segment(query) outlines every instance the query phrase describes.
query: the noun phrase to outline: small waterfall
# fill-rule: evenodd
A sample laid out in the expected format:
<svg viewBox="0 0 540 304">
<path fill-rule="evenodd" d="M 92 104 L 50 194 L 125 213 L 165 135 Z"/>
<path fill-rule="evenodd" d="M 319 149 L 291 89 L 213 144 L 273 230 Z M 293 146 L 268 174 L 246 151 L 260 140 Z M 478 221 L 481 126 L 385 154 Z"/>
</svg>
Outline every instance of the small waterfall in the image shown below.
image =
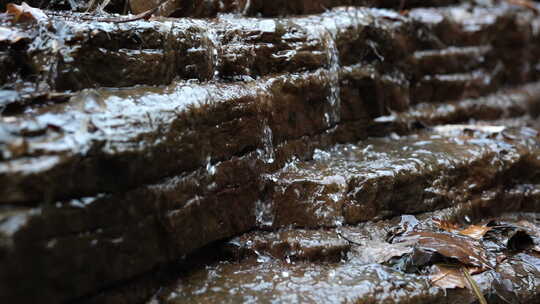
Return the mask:
<svg viewBox="0 0 540 304">
<path fill-rule="evenodd" d="M 258 149 L 257 152 L 261 160 L 263 160 L 267 164 L 273 164 L 275 160 L 275 149 L 273 143 L 273 132 L 269 125 L 266 119 L 263 123 L 263 128 L 262 133 L 261 142 L 263 146 L 262 149 Z"/>
<path fill-rule="evenodd" d="M 270 228 L 273 226 L 274 218 L 274 213 L 272 204 L 273 203 L 265 201 L 259 200 L 255 202 L 255 214 L 257 227 L 264 229 L 265 228 Z"/>
<path fill-rule="evenodd" d="M 212 66 L 212 72 L 213 74 L 211 79 L 216 81 L 219 77 L 219 67 L 221 64 L 220 55 L 218 50 L 222 49 L 222 44 L 219 38 L 220 37 L 218 33 L 216 28 L 208 26 L 207 31 L 207 38 L 209 42 L 209 47 L 212 47 L 211 51 L 210 58 Z"/>
<path fill-rule="evenodd" d="M 330 111 L 325 114 L 325 122 L 330 128 L 334 124 L 340 121 L 341 96 L 340 83 L 340 64 L 339 51 L 337 47 L 336 41 L 336 37 L 329 32 L 327 32 L 326 35 L 327 51 L 328 49 L 329 66 L 330 90 L 330 94 L 328 98 L 328 102 L 330 106 Z"/>
</svg>

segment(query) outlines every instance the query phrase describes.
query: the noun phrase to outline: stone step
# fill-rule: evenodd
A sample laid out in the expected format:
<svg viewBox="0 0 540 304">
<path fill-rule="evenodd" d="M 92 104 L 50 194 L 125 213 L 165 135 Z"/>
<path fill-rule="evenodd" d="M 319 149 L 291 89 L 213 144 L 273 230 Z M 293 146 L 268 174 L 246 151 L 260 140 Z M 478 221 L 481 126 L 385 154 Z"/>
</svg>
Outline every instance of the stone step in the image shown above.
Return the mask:
<svg viewBox="0 0 540 304">
<path fill-rule="evenodd" d="M 64 10 L 79 11 L 81 12 L 96 9 L 97 4 L 103 3 L 101 1 L 83 0 L 72 0 L 68 1 L 60 0 L 30 0 L 26 1 L 20 0 L 14 0 L 12 1 L 4 1 L 0 2 L 0 11 L 5 11 L 7 4 L 10 3 L 18 4 L 19 5 L 25 2 L 31 6 L 36 8 L 45 9 Z M 129 1 L 127 0 L 111 0 L 105 9 L 109 12 L 119 13 L 123 13 L 125 8 Z"/>
<path fill-rule="evenodd" d="M 338 224 L 353 224 L 363 221 L 374 220 L 404 214 L 418 213 L 442 208 L 469 200 L 477 193 L 498 185 L 503 186 L 513 183 L 513 174 L 526 175 L 521 169 L 524 163 L 536 162 L 535 145 L 526 148 L 509 145 L 504 141 L 487 139 L 494 134 L 484 134 L 481 140 L 465 134 L 442 136 L 436 132 L 398 139 L 389 138 L 369 139 L 358 145 L 340 145 L 330 151 L 316 151 L 312 162 L 291 163 L 281 170 L 269 176 L 271 183 L 267 207 L 262 215 L 266 219 L 265 224 L 272 228 L 291 225 L 301 227 L 334 226 Z"/>
<path fill-rule="evenodd" d="M 493 64 L 497 60 L 493 55 L 493 48 L 490 44 L 484 46 L 462 47 L 450 47 L 442 49 L 424 50 L 416 51 L 413 55 L 419 74 L 427 76 L 427 75 L 456 73 L 478 69 L 485 65 L 487 61 Z"/>
<path fill-rule="evenodd" d="M 1 116 L 0 143 L 2 158 L 0 165 L 0 177 L 3 185 L 0 197 L 1 203 L 18 204 L 39 203 L 68 197 L 87 196 L 103 192 L 113 192 L 198 169 L 202 167 L 257 151 L 268 155 L 270 163 L 274 163 L 272 155 L 279 155 L 280 146 L 303 137 L 317 137 L 336 127 L 342 121 L 339 95 L 340 83 L 328 69 L 314 72 L 259 79 L 253 82 L 230 84 L 201 84 L 180 83 L 162 88 L 144 87 L 124 90 L 106 89 L 84 91 L 73 97 L 70 102 L 38 108 L 30 113 Z M 350 96 L 346 102 L 357 103 L 353 123 L 368 125 L 368 112 L 377 113 L 379 100 L 373 100 L 373 104 L 363 105 L 358 96 Z M 348 135 L 352 141 L 365 136 L 365 126 Z M 361 73 L 357 67 L 343 72 L 343 76 Z M 379 80 L 372 79 L 373 91 Z M 65 180 L 64 185 L 58 185 L 57 180 Z M 343 87 L 355 85 L 343 83 Z"/>
<path fill-rule="evenodd" d="M 339 145 L 332 149 L 316 151 L 312 161 L 293 161 L 277 172 L 262 174 L 263 161 L 258 153 L 221 162 L 196 171 L 123 193 L 107 194 L 32 207 L 4 207 L 1 212 L 0 229 L 1 258 L 0 289 L 1 300 L 18 299 L 22 303 L 46 298 L 53 302 L 60 302 L 91 294 L 151 271 L 160 264 L 170 263 L 215 241 L 235 236 L 253 229 L 277 229 L 285 227 L 331 227 L 390 217 L 405 213 L 419 213 L 472 202 L 490 202 L 506 196 L 508 185 L 534 183 L 539 166 L 537 132 L 528 128 L 509 128 L 473 126 L 463 127 L 458 125 L 426 131 L 400 138 L 376 138 L 354 145 Z M 306 139 L 315 146 L 314 138 Z"/>
<path fill-rule="evenodd" d="M 503 93 L 494 94 L 479 98 L 469 98 L 458 101 L 445 102 L 441 103 L 423 103 L 411 106 L 408 110 L 401 112 L 395 112 L 387 116 L 376 117 L 369 129 L 368 134 L 373 135 L 382 135 L 389 134 L 393 132 L 400 134 L 407 134 L 412 129 L 446 124 L 467 123 L 471 121 L 501 121 L 500 125 L 517 126 L 523 126 L 529 124 L 536 127 L 535 119 L 538 115 L 538 100 L 535 93 L 534 85 L 528 86 L 521 86 L 518 90 L 508 90 Z M 509 119 L 513 121 L 505 120 Z"/>
<path fill-rule="evenodd" d="M 417 231 L 441 232 L 431 221 L 441 217 L 441 212 L 428 215 L 421 215 L 417 218 L 407 215 L 390 220 L 322 230 L 285 229 L 278 232 L 251 232 L 231 240 L 225 247 L 233 251 L 233 258 L 211 263 L 207 266 L 182 273 L 175 282 L 165 285 L 152 297 L 152 303 L 227 303 L 244 302 L 250 299 L 272 302 L 318 302 L 322 299 L 329 302 L 396 303 L 440 303 L 444 298 L 444 303 L 476 303 L 477 297 L 468 287 L 443 289 L 444 278 L 434 279 L 430 262 L 423 266 L 421 272 L 399 269 L 399 262 L 405 260 L 402 256 L 414 255 L 412 244 L 394 243 L 387 239 L 393 232 L 411 228 Z M 538 291 L 540 272 L 538 254 L 531 250 L 508 252 L 503 250 L 507 256 L 502 260 L 501 247 L 505 247 L 504 237 L 494 234 L 490 237 L 501 237 L 499 245 L 493 246 L 486 240 L 479 241 L 480 246 L 486 248 L 487 256 L 498 257 L 497 267 L 471 276 L 488 303 L 521 302 L 534 302 L 540 298 Z M 525 222 L 529 228 L 539 230 L 537 213 L 529 214 L 500 214 L 490 220 L 518 226 Z"/>
<path fill-rule="evenodd" d="M 537 18 L 525 8 L 504 6 L 494 7 L 474 7 L 475 16 L 470 16 L 468 5 L 450 8 L 428 9 L 414 9 L 406 16 L 384 10 L 360 8 L 338 8 L 323 14 L 279 19 L 248 18 L 228 15 L 213 20 L 179 19 L 158 19 L 125 23 L 107 22 L 81 14 L 66 15 L 48 11 L 50 22 L 32 26 L 22 23 L 13 25 L 5 14 L 0 17 L 0 25 L 18 40 L 0 44 L 0 60 L 7 69 L 0 69 L 0 106 L 5 107 L 12 103 L 24 104 L 36 99 L 48 100 L 59 93 L 101 86 L 112 87 L 127 87 L 141 84 L 154 85 L 170 84 L 175 79 L 195 79 L 199 81 L 247 81 L 265 76 L 347 66 L 359 63 L 380 66 L 382 75 L 395 70 L 405 75 L 408 82 L 424 77 L 422 62 L 416 64 L 419 52 L 456 47 L 491 47 L 490 55 L 497 59 L 496 63 L 490 60 L 478 68 L 490 69 L 500 62 L 503 74 L 508 69 L 509 75 L 503 79 L 531 80 L 537 70 L 523 67 L 518 78 L 513 68 L 519 58 L 521 65 L 532 66 L 538 65 L 538 34 L 534 29 Z M 454 54 L 450 52 L 440 52 L 439 57 L 448 57 L 446 73 L 463 72 L 468 70 L 455 71 Z M 520 57 L 504 55 L 518 46 L 521 53 Z M 448 32 L 457 40 L 446 37 Z"/>
<path fill-rule="evenodd" d="M 221 13 L 231 13 L 255 16 L 273 17 L 277 16 L 320 13 L 337 6 L 362 6 L 401 9 L 409 9 L 413 7 L 450 5 L 462 2 L 457 0 L 411 0 L 402 2 L 391 0 L 320 0 L 300 0 L 286 1 L 282 0 L 271 2 L 260 0 L 245 1 L 221 0 L 212 0 L 208 1 L 200 0 L 193 1 L 179 0 L 171 0 L 163 4 L 157 14 L 164 16 L 187 17 L 213 17 Z M 28 0 L 27 3 L 33 6 L 48 9 L 83 11 L 90 9 L 91 0 L 73 0 L 68 2 L 61 0 Z M 109 12 L 122 13 L 129 9 L 133 13 L 139 13 L 156 7 L 164 1 L 155 0 L 139 1 L 130 1 L 128 5 L 126 0 L 112 0 L 104 9 Z M 0 6 L 0 10 L 5 10 L 6 3 L 2 2 Z M 10 2 L 21 4 L 22 0 L 14 0 Z M 99 3 L 95 1 L 94 6 Z"/>
<path fill-rule="evenodd" d="M 287 227 L 331 230 L 344 225 L 389 218 L 406 213 L 422 213 L 454 206 L 503 206 L 513 210 L 538 209 L 538 132 L 523 125 L 536 125 L 540 98 L 539 69 L 538 18 L 530 8 L 497 2 L 498 6 L 468 4 L 443 8 L 421 8 L 402 12 L 365 8 L 337 8 L 322 14 L 272 19 L 223 15 L 211 20 L 157 18 L 126 23 L 86 20 L 89 15 L 48 11 L 50 23 L 11 24 L 6 15 L 0 15 L 0 29 L 16 35 L 0 42 L 0 260 L 0 303 L 61 303 L 96 299 L 92 296 L 116 290 L 213 243 L 254 230 L 279 230 Z M 374 274 L 389 274 L 419 287 L 413 297 L 431 302 L 442 295 L 416 276 L 411 276 L 382 265 L 360 265 L 355 281 L 377 280 Z M 310 247 L 301 242 L 263 241 L 262 247 L 299 246 L 312 253 L 298 259 L 330 261 L 353 247 L 329 238 L 323 247 Z M 378 298 L 370 292 L 353 293 L 356 299 L 384 300 L 401 292 L 381 279 L 376 287 L 392 290 Z M 519 118 L 514 128 L 489 124 Z M 275 268 L 282 274 L 288 266 L 277 259 Z M 425 67 L 438 62 L 442 65 L 431 72 Z M 240 252 L 260 251 L 246 244 Z M 325 288 L 307 297 L 324 296 Z M 202 299 L 182 290 L 194 302 Z M 467 123 L 472 125 L 436 126 L 450 123 Z M 253 264 L 241 264 L 248 274 Z M 325 248 L 338 248 L 330 254 L 324 253 Z"/>
<path fill-rule="evenodd" d="M 218 13 L 227 12 L 237 13 L 250 16 L 255 16 L 274 17 L 288 15 L 312 14 L 321 13 L 330 8 L 341 6 L 357 6 L 378 7 L 400 9 L 408 9 L 419 6 L 439 6 L 455 4 L 461 2 L 454 0 L 430 1 L 407 1 L 403 2 L 390 0 L 378 0 L 374 1 L 366 0 L 281 0 L 270 2 L 262 0 L 242 1 L 214 1 L 206 2 L 206 5 L 202 5 L 200 0 L 194 2 L 192 6 L 186 9 L 185 1 L 181 0 L 173 0 L 161 5 L 157 14 L 168 16 L 199 16 L 204 17 L 214 15 Z"/>
<path fill-rule="evenodd" d="M 0 201 L 4 204 L 36 204 L 69 198 L 91 196 L 105 192 L 114 192 L 194 170 L 204 166 L 256 151 L 269 157 L 271 167 L 278 167 L 288 159 L 290 153 L 283 152 L 288 142 L 328 134 L 325 144 L 311 144 L 323 147 L 336 141 L 349 142 L 366 137 L 371 119 L 387 114 L 387 109 L 406 109 L 408 101 L 402 92 L 401 82 L 373 74 L 370 67 L 353 66 L 341 70 L 340 79 L 334 79 L 332 72 L 327 70 L 272 78 L 264 78 L 255 82 L 222 85 L 216 84 L 203 85 L 182 83 L 163 88 L 105 89 L 84 91 L 73 97 L 69 103 L 37 108 L 29 113 L 6 115 L 0 118 L 0 147 L 2 154 L 0 165 L 0 179 L 4 186 L 0 191 Z M 533 84 L 513 94 L 511 98 L 526 109 L 538 96 L 538 84 Z M 508 98 L 505 94 L 475 101 L 488 107 Z M 311 155 L 312 148 L 295 148 L 297 154 Z M 503 104 L 495 118 L 503 118 L 506 113 Z M 340 83 L 338 96 L 334 88 Z M 386 130 L 375 128 L 374 132 Z"/>
<path fill-rule="evenodd" d="M 468 73 L 443 74 L 427 75 L 421 78 L 411 90 L 411 103 L 423 103 L 438 102 L 452 100 L 458 100 L 463 98 L 484 96 L 500 88 L 503 83 L 503 70 L 502 66 L 497 66 L 491 70 L 478 69 Z"/>
</svg>

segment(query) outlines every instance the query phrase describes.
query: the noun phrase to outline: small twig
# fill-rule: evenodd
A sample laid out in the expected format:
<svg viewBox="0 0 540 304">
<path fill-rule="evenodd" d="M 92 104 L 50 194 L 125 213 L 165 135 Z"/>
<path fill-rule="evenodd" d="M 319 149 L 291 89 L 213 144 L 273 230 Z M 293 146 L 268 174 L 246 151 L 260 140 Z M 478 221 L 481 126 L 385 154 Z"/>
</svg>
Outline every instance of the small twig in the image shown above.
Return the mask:
<svg viewBox="0 0 540 304">
<path fill-rule="evenodd" d="M 146 112 L 146 115 L 149 121 L 150 127 L 153 129 L 154 128 L 153 123 L 152 117 L 150 116 L 149 112 Z"/>
<path fill-rule="evenodd" d="M 147 21 L 158 8 L 157 7 L 152 9 L 151 9 L 131 17 L 123 18 L 124 17 L 110 18 L 99 18 L 83 16 L 81 19 L 86 20 L 101 22 L 123 23 L 131 22 L 143 19 Z"/>
<path fill-rule="evenodd" d="M 475 281 L 470 274 L 467 268 L 463 266 L 461 268 L 462 273 L 464 274 L 465 278 L 473 291 L 478 300 L 480 304 L 487 304 L 487 301 L 484 296 L 479 287 Z"/>
<path fill-rule="evenodd" d="M 338 236 L 339 236 L 344 239 L 350 243 L 354 245 L 360 246 L 364 246 L 363 245 L 350 239 L 342 234 L 340 231 L 337 231 Z"/>
</svg>

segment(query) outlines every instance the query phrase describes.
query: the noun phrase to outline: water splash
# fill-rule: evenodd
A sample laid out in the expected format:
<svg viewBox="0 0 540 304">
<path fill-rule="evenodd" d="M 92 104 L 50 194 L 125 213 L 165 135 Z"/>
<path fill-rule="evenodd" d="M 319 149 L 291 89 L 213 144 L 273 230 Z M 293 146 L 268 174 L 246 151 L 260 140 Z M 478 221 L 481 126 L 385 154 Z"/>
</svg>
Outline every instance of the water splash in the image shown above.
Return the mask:
<svg viewBox="0 0 540 304">
<path fill-rule="evenodd" d="M 255 214 L 257 226 L 260 228 L 271 228 L 273 225 L 274 220 L 275 216 L 273 210 L 272 205 L 270 202 L 266 202 L 261 200 L 257 200 L 255 204 Z"/>
<path fill-rule="evenodd" d="M 212 176 L 216 174 L 217 168 L 215 164 L 212 164 L 212 160 L 211 156 L 207 156 L 206 161 L 206 170 L 210 176 Z"/>
<path fill-rule="evenodd" d="M 336 34 L 333 35 L 327 30 L 325 35 L 324 35 L 328 53 L 329 62 L 330 94 L 328 97 L 327 101 L 330 107 L 329 112 L 325 113 L 325 121 L 328 127 L 333 126 L 333 123 L 340 121 L 341 103 L 341 95 L 340 72 L 341 66 L 340 68 L 339 52 L 336 41 Z"/>
<path fill-rule="evenodd" d="M 275 154 L 273 142 L 273 134 L 272 130 L 266 121 L 262 124 L 264 125 L 263 129 L 263 133 L 261 139 L 263 147 L 262 149 L 258 149 L 257 151 L 261 160 L 263 160 L 266 164 L 270 164 L 274 163 L 275 159 Z"/>
</svg>

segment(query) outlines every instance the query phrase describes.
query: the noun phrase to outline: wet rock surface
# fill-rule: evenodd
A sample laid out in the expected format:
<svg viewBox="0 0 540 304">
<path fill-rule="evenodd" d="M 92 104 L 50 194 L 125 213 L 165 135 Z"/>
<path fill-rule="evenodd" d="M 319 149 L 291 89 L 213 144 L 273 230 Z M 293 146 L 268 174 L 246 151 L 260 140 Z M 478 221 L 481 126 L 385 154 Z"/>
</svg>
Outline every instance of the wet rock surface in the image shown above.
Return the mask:
<svg viewBox="0 0 540 304">
<path fill-rule="evenodd" d="M 342 227 L 323 230 L 283 230 L 277 233 L 250 233 L 232 240 L 223 246 L 231 246 L 239 252 L 248 251 L 252 254 L 238 260 L 238 254 L 231 259 L 214 263 L 206 268 L 192 271 L 183 276 L 175 283 L 155 295 L 151 303 L 243 302 L 259 301 L 268 302 L 316 302 L 322 300 L 330 302 L 346 302 L 453 303 L 473 303 L 477 300 L 472 292 L 464 288 L 443 289 L 440 277 L 434 277 L 429 265 L 424 265 L 421 270 L 397 270 L 404 261 L 413 259 L 419 247 L 415 247 L 415 242 L 404 243 L 388 241 L 389 232 L 407 227 L 424 235 L 443 235 L 461 242 L 474 242 L 473 238 L 461 237 L 443 232 L 434 223 L 437 218 L 447 216 L 451 210 L 444 210 L 415 218 L 411 215 L 402 216 L 391 220 L 365 224 L 353 227 Z M 510 250 L 502 244 L 491 246 L 494 239 L 500 238 L 499 231 L 493 231 L 491 236 L 487 235 L 474 246 L 494 260 L 492 269 L 471 275 L 490 303 L 514 303 L 534 302 L 539 299 L 533 295 L 538 288 L 538 252 L 532 249 Z M 507 214 L 499 218 L 509 225 L 525 225 L 537 231 L 537 214 Z M 313 238 L 321 239 L 326 249 L 325 254 L 338 260 L 323 262 L 313 255 L 314 250 Z"/>
<path fill-rule="evenodd" d="M 472 303 L 484 297 L 491 303 L 531 303 L 538 300 L 540 169 L 538 107 L 540 99 L 538 5 L 497 1 L 460 2 L 396 1 L 294 1 L 290 2 L 232 1 L 218 8 L 212 0 L 203 7 L 170 0 L 156 11 L 164 17 L 108 15 L 104 13 L 65 13 L 64 9 L 85 10 L 87 1 L 49 1 L 43 17 L 17 22 L 18 15 L 0 14 L 0 303 L 146 303 L 306 302 Z"/>
<path fill-rule="evenodd" d="M 70 91 L 99 87 L 126 87 L 139 84 L 166 85 L 177 79 L 205 81 L 249 81 L 271 75 L 328 69 L 335 73 L 338 69 L 357 64 L 374 66 L 369 78 L 381 77 L 381 89 L 386 91 L 389 106 L 402 109 L 410 103 L 440 101 L 479 95 L 495 90 L 505 83 L 523 83 L 537 78 L 538 42 L 538 24 L 533 11 L 525 8 L 503 5 L 484 7 L 464 5 L 455 7 L 436 9 L 431 8 L 411 9 L 405 16 L 392 11 L 361 8 L 340 8 L 318 15 L 274 19 L 244 18 L 233 15 L 224 15 L 212 20 L 180 19 L 156 19 L 148 21 L 120 22 L 122 18 L 93 17 L 83 14 L 63 14 L 49 11 L 48 19 L 37 24 L 20 23 L 13 25 L 5 15 L 0 18 L 0 25 L 7 38 L 3 39 L 1 47 L 2 60 L 13 67 L 0 75 L 2 100 L 1 106 L 20 113 L 31 100 L 55 97 L 60 100 L 68 98 Z M 367 79 L 361 86 L 371 86 Z"/>
<path fill-rule="evenodd" d="M 536 19 L 529 9 L 503 6 L 476 8 L 471 16 L 468 5 L 453 8 L 412 10 L 407 17 L 386 11 L 363 9 L 337 9 L 322 15 L 274 20 L 231 17 L 209 21 L 184 19 L 122 23 L 83 20 L 79 17 L 50 16 L 48 27 L 25 24 L 7 27 L 23 37 L 16 44 L 6 43 L 6 61 L 29 61 L 17 65 L 21 70 L 9 71 L 0 93 L 4 107 L 1 123 L 0 143 L 4 148 L 2 158 L 6 167 L 0 174 L 5 186 L 1 202 L 15 204 L 43 199 L 55 200 L 131 188 L 236 156 L 244 155 L 255 150 L 276 150 L 268 147 L 268 141 L 275 147 L 288 141 L 320 134 L 339 125 L 353 124 L 345 143 L 364 136 L 363 131 L 374 119 L 394 111 L 406 111 L 411 104 L 424 104 L 485 95 L 510 84 L 536 80 Z M 90 89 L 96 86 L 119 86 L 169 84 L 158 88 Z M 33 175 L 23 171 L 36 154 L 44 156 L 41 170 L 32 165 Z M 51 175 L 74 182 L 58 188 L 49 182 Z M 507 54 L 515 46 L 531 56 L 513 58 Z M 241 142 L 225 144 L 221 142 L 227 135 Z M 121 177 L 109 180 L 111 168 Z M 450 29 L 458 39 L 444 37 Z M 205 144 L 195 140 L 201 136 L 209 138 Z M 240 130 L 249 130 L 249 134 L 234 136 Z M 438 66 L 436 70 L 426 71 L 428 65 Z M 441 49 L 441 44 L 457 46 Z M 185 162 L 175 162 L 180 154 Z"/>
<path fill-rule="evenodd" d="M 10 293 L 24 286 L 18 282 L 37 269 L 54 267 L 57 275 L 77 279 L 62 284 L 61 290 L 71 290 L 82 293 L 93 288 L 106 287 L 105 276 L 113 283 L 151 270 L 155 265 L 172 261 L 209 243 L 254 229 L 278 229 L 284 227 L 332 227 L 406 213 L 428 211 L 459 204 L 472 204 L 471 209 L 493 207 L 493 211 L 537 210 L 534 181 L 538 163 L 536 152 L 537 132 L 529 128 L 502 130 L 470 126 L 461 128 L 453 126 L 397 139 L 387 138 L 363 141 L 359 146 L 345 145 L 315 152 L 314 160 L 307 162 L 289 162 L 284 169 L 270 175 L 259 176 L 253 171 L 253 163 L 239 159 L 224 162 L 208 170 L 214 171 L 210 177 L 205 171 L 168 180 L 162 183 L 118 194 L 103 195 L 34 208 L 9 209 L 3 223 L 6 259 L 3 269 L 14 269 L 6 273 L 16 285 L 7 285 Z M 324 257 L 347 249 L 347 245 L 324 241 L 324 235 L 319 235 L 317 243 L 307 255 Z M 279 241 L 264 250 L 280 249 Z M 33 285 L 46 280 L 35 275 Z M 513 183 L 516 193 L 508 192 Z M 399 148 L 388 150 L 389 144 Z M 94 266 L 87 270 L 89 262 Z"/>
<path fill-rule="evenodd" d="M 171 0 L 166 1 L 154 0 L 112 0 L 108 2 L 87 0 L 39 0 L 25 1 L 35 7 L 46 9 L 81 11 L 98 8 L 110 12 L 119 13 L 131 12 L 136 14 L 148 10 L 159 7 L 156 13 L 162 16 L 187 17 L 213 17 L 221 13 L 232 13 L 250 16 L 257 16 L 274 17 L 295 14 L 310 14 L 321 13 L 328 9 L 339 6 L 355 6 L 403 9 L 426 6 L 444 6 L 463 2 L 458 0 L 409 0 L 405 1 L 383 0 L 297 0 L 287 1 L 281 0 L 269 3 L 268 1 L 258 0 Z M 0 9 L 4 10 L 6 3 L 1 2 Z M 15 0 L 14 3 L 20 3 L 23 1 Z"/>
</svg>

